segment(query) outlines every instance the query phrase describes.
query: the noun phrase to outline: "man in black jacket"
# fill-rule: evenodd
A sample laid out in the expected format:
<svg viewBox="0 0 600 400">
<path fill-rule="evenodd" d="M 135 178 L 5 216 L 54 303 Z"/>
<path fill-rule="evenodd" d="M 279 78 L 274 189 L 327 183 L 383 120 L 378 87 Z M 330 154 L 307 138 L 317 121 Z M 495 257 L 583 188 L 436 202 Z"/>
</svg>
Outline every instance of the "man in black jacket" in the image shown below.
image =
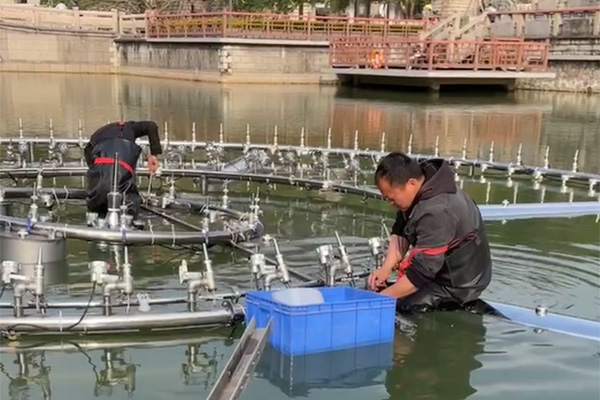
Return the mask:
<svg viewBox="0 0 600 400">
<path fill-rule="evenodd" d="M 88 167 L 88 175 L 87 206 L 89 211 L 98 213 L 99 218 L 105 218 L 108 211 L 108 193 L 112 191 L 113 181 L 113 166 L 115 158 L 118 158 L 119 166 L 117 173 L 117 189 L 125 198 L 129 214 L 135 219 L 139 213 L 140 197 L 135 182 L 135 168 L 142 150 L 135 142 L 137 138 L 147 136 L 150 144 L 150 153 L 147 158 L 149 170 L 151 174 L 155 173 L 159 165 L 157 156 L 162 153 L 157 124 L 152 121 L 129 121 L 110 123 L 98 129 L 91 137 L 84 150 L 84 154 Z"/>
<path fill-rule="evenodd" d="M 456 186 L 453 172 L 443 159 L 434 159 L 420 163 L 403 153 L 391 153 L 382 159 L 375 172 L 375 181 L 384 198 L 399 209 L 391 234 L 388 251 L 382 267 L 369 275 L 368 286 L 373 290 L 384 287 L 393 269 L 398 269 L 398 278 L 394 284 L 383 289 L 381 293 L 397 298 L 399 310 L 426 311 L 431 309 L 464 307 L 478 299 L 483 290 L 487 288 L 491 280 L 492 266 L 490 251 L 480 211 L 474 201 L 462 190 Z"/>
</svg>

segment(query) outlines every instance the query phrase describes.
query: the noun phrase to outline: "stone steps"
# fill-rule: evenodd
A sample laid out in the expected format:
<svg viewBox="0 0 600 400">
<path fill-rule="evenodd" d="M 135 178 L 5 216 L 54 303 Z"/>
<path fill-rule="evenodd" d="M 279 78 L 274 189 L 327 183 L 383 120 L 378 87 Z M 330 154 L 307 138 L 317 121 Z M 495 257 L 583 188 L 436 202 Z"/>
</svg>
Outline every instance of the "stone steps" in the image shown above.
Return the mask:
<svg viewBox="0 0 600 400">
<path fill-rule="evenodd" d="M 479 4 L 479 0 L 432 0 L 432 4 L 433 10 L 438 12 L 441 19 L 446 18 L 456 13 L 466 16 L 471 16 L 476 15 Z"/>
</svg>

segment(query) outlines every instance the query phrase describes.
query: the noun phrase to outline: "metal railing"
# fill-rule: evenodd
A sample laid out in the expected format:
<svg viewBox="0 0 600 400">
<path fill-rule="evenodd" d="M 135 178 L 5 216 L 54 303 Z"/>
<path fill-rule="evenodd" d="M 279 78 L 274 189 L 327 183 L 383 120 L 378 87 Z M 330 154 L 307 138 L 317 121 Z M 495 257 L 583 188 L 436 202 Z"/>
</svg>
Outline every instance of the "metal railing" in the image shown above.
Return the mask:
<svg viewBox="0 0 600 400">
<path fill-rule="evenodd" d="M 154 15 L 148 11 L 146 34 L 147 38 L 212 38 L 216 37 L 231 38 L 326 41 L 336 37 L 366 36 L 381 37 L 415 37 L 427 27 L 427 20 L 398 20 L 374 18 L 325 17 L 273 14 L 227 12 L 191 14 Z"/>
<path fill-rule="evenodd" d="M 434 41 L 386 39 L 368 38 L 341 38 L 333 40 L 330 44 L 330 65 L 335 68 L 391 68 L 441 70 L 491 70 L 535 72 L 548 71 L 548 44 L 519 41 Z"/>
</svg>

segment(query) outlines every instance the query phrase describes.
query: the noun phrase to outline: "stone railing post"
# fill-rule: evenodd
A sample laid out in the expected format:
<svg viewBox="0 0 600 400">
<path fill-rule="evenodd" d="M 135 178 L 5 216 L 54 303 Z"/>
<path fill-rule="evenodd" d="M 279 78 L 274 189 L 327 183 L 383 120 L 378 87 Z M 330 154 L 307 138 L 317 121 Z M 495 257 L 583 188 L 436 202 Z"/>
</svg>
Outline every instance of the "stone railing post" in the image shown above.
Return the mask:
<svg viewBox="0 0 600 400">
<path fill-rule="evenodd" d="M 120 18 L 120 14 L 118 10 L 116 9 L 111 9 L 112 17 L 112 26 L 113 32 L 120 35 L 122 32 L 121 22 Z"/>
<path fill-rule="evenodd" d="M 551 27 L 551 37 L 555 37 L 559 36 L 561 28 L 562 22 L 562 15 L 559 13 L 555 13 L 549 18 L 552 18 Z"/>
<path fill-rule="evenodd" d="M 31 21 L 33 26 L 36 26 L 40 25 L 41 19 L 40 12 L 35 8 L 31 8 Z"/>
<path fill-rule="evenodd" d="M 594 15 L 593 28 L 593 36 L 600 36 L 600 11 L 596 11 Z"/>
<path fill-rule="evenodd" d="M 73 7 L 73 23 L 72 21 L 73 28 L 75 28 L 77 30 L 81 29 L 81 25 L 79 8 L 77 7 Z"/>
<path fill-rule="evenodd" d="M 145 26 L 145 38 L 147 39 L 151 37 L 158 37 L 158 29 L 155 18 L 155 14 L 154 10 L 147 10 L 146 9 L 144 18 Z M 156 32 L 152 33 L 151 30 L 152 32 L 153 27 L 155 28 Z"/>
</svg>

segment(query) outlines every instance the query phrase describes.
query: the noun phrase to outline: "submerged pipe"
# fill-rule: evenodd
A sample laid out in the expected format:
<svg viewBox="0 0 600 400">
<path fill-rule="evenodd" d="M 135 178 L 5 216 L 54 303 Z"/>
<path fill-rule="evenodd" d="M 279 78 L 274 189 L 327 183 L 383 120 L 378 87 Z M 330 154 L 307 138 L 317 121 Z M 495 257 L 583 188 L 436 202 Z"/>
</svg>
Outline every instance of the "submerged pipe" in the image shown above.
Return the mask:
<svg viewBox="0 0 600 400">
<path fill-rule="evenodd" d="M 342 193 L 354 194 L 376 199 L 384 199 L 380 192 L 373 188 L 358 187 L 353 185 L 320 180 L 316 179 L 294 177 L 278 175 L 250 173 L 222 171 L 218 171 L 182 169 L 163 169 L 162 174 L 188 178 L 201 177 L 211 179 L 249 181 L 249 182 L 281 184 L 319 190 L 329 190 Z M 38 176 L 38 169 L 21 169 L 8 171 L 0 169 L 0 178 L 10 172 L 11 176 L 17 178 Z M 81 168 L 58 168 L 53 170 L 51 176 L 77 176 L 86 172 L 88 170 Z M 14 194 L 27 193 L 28 188 L 5 188 L 5 198 L 11 198 Z M 79 195 L 85 196 L 85 192 L 81 189 L 74 189 L 73 192 Z M 137 175 L 149 175 L 148 171 L 140 170 Z M 52 189 L 43 189 L 49 193 L 52 193 Z M 600 176 L 593 175 L 600 181 Z M 55 189 L 58 193 L 59 189 Z"/>
<path fill-rule="evenodd" d="M 28 316 L 20 318 L 12 317 L 0 317 L 0 330 L 12 330 L 17 329 L 22 332 L 55 333 L 88 332 L 109 332 L 138 330 L 180 328 L 229 324 L 245 316 L 244 308 L 238 304 L 232 304 L 231 308 L 224 308 L 192 312 L 122 315 L 102 316 L 98 315 L 85 317 L 77 324 L 81 316 Z M 67 331 L 63 329 L 74 326 Z"/>
<path fill-rule="evenodd" d="M 199 336 L 195 334 L 182 337 L 172 338 L 172 335 L 166 338 L 153 339 L 152 341 L 136 340 L 132 338 L 125 339 L 115 338 L 103 338 L 98 341 L 90 340 L 86 338 L 84 341 L 79 340 L 75 341 L 58 341 L 54 343 L 42 342 L 38 345 L 27 344 L 24 348 L 17 345 L 12 344 L 5 346 L 0 345 L 0 354 L 12 354 L 30 350 L 47 352 L 56 351 L 63 353 L 75 353 L 84 350 L 88 351 L 99 350 L 120 349 L 124 348 L 133 349 L 148 349 L 163 348 L 188 345 L 199 345 L 209 343 L 215 340 L 223 340 L 224 336 Z"/>
<path fill-rule="evenodd" d="M 515 204 L 479 205 L 484 220 L 504 220 L 539 217 L 540 218 L 591 215 L 600 214 L 600 201 L 583 201 L 581 202 L 521 203 Z M 203 176 L 227 175 L 227 179 L 237 179 L 260 182 L 267 182 L 320 189 L 324 186 L 324 182 L 310 179 L 299 179 L 295 178 L 292 183 L 289 177 L 279 176 L 248 174 L 235 174 L 218 172 L 192 171 Z M 348 185 L 330 183 L 327 188 L 335 191 L 345 193 L 354 194 L 377 199 L 383 199 L 380 193 L 374 189 L 368 188 L 361 188 Z M 181 204 L 185 203 L 198 208 L 207 207 L 200 201 L 188 199 L 176 203 Z M 213 206 L 208 208 L 233 215 L 243 215 L 238 212 Z M 5 197 L 9 198 L 28 189 L 6 191 Z M 6 218 L 11 218 L 0 215 L 0 221 Z M 24 219 L 20 223 L 27 223 Z M 37 223 L 38 227 L 43 223 Z M 113 232 L 115 236 L 116 231 L 108 231 Z M 58 226 L 65 226 L 56 224 Z"/>
<path fill-rule="evenodd" d="M 186 210 L 201 211 L 216 211 L 234 218 L 240 219 L 244 216 L 243 212 L 233 209 L 225 208 L 212 204 L 207 204 L 205 200 L 201 201 L 193 199 L 174 199 L 169 205 L 168 209 L 175 209 L 179 207 Z M 42 188 L 35 191 L 40 195 L 47 194 L 55 196 L 59 199 L 73 199 L 82 200 L 86 198 L 87 194 L 86 190 L 77 188 Z M 10 187 L 8 188 L 2 188 L 3 194 L 6 199 L 30 198 L 34 190 L 32 188 Z M 159 196 L 152 196 L 149 198 L 160 200 Z"/>
</svg>

